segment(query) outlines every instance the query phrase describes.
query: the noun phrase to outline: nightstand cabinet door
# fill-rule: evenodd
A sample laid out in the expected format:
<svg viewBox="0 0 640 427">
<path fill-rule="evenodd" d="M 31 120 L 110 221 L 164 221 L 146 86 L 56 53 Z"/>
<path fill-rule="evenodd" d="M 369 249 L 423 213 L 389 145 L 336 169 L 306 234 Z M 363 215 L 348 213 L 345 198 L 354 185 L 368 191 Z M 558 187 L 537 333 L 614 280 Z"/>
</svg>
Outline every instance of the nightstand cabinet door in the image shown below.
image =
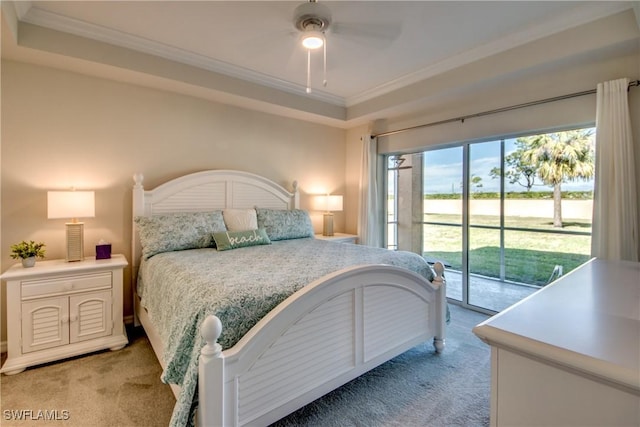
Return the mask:
<svg viewBox="0 0 640 427">
<path fill-rule="evenodd" d="M 68 262 L 63 259 L 38 261 L 34 267 L 26 268 L 16 263 L 0 276 L 6 282 L 7 330 L 7 356 L 0 373 L 11 375 L 18 374 L 28 367 L 104 349 L 118 350 L 124 347 L 128 342 L 123 322 L 123 272 L 128 263 L 123 255 L 115 254 L 110 258 L 97 260 L 89 256 L 82 261 Z"/>
<path fill-rule="evenodd" d="M 69 319 L 68 313 L 69 311 L 68 307 L 69 301 L 68 297 L 51 297 L 22 303 L 22 352 L 26 353 L 69 344 L 69 329 L 68 325 Z"/>
<path fill-rule="evenodd" d="M 103 291 L 74 295 L 69 298 L 69 309 L 70 343 L 111 335 L 113 327 L 111 315 L 112 313 L 111 290 Z"/>
</svg>

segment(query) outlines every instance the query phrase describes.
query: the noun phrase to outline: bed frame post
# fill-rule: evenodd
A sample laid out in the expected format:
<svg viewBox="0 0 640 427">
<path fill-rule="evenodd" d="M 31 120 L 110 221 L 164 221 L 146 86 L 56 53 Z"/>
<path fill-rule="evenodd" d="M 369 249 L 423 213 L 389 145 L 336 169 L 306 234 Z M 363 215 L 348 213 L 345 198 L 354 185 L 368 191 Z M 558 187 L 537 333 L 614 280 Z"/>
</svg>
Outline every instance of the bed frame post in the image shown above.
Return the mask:
<svg viewBox="0 0 640 427">
<path fill-rule="evenodd" d="M 207 344 L 202 348 L 199 360 L 199 376 L 198 382 L 199 402 L 197 416 L 197 426 L 223 426 L 229 424 L 225 420 L 224 408 L 225 404 L 224 399 L 224 359 L 222 356 L 222 347 L 217 342 L 222 330 L 222 324 L 218 317 L 209 314 L 204 320 L 201 327 L 201 334 Z"/>
<path fill-rule="evenodd" d="M 436 305 L 436 318 L 442 320 L 436 323 L 436 329 L 433 344 L 437 353 L 441 353 L 444 349 L 445 345 L 446 311 L 447 310 L 446 289 L 446 283 L 444 277 L 444 265 L 439 261 L 434 263 L 433 268 L 437 276 L 433 279 L 432 284 L 438 287 L 436 295 L 438 301 Z"/>
</svg>

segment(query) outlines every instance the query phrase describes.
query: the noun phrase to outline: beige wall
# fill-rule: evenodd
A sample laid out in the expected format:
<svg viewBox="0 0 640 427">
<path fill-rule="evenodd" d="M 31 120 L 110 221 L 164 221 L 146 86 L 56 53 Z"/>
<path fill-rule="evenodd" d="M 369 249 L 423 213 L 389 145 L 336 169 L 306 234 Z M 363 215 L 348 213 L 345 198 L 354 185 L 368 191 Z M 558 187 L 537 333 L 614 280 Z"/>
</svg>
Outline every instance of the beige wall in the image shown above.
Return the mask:
<svg viewBox="0 0 640 427">
<path fill-rule="evenodd" d="M 308 194 L 331 192 L 345 195 L 346 148 L 344 130 L 232 107 L 195 98 L 22 63 L 2 62 L 1 158 L 2 208 L 1 236 L 2 272 L 15 262 L 9 256 L 10 244 L 23 240 L 40 240 L 47 244 L 47 258 L 64 258 L 64 220 L 47 220 L 46 191 L 54 189 L 91 189 L 96 191 L 96 217 L 85 221 L 85 255 L 95 255 L 95 244 L 100 238 L 112 242 L 114 253 L 124 253 L 130 261 L 132 175 L 137 171 L 145 174 L 145 188 L 152 188 L 167 180 L 187 173 L 208 169 L 239 169 L 265 176 L 288 188 L 293 180 L 298 180 L 301 196 L 301 208 L 309 208 Z M 343 231 L 353 203 L 346 197 L 345 212 L 336 213 L 336 231 Z M 125 273 L 125 315 L 131 314 L 130 268 Z M 2 341 L 6 340 L 5 290 L 2 284 Z M 316 230 L 321 232 L 321 214 L 311 213 Z"/>
</svg>

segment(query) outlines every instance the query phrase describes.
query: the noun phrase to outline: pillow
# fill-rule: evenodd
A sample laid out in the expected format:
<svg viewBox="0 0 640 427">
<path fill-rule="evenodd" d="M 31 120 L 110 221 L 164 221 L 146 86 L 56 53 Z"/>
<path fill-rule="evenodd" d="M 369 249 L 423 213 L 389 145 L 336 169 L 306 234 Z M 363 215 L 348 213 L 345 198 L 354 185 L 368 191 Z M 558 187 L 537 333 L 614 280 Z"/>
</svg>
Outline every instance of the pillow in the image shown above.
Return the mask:
<svg viewBox="0 0 640 427">
<path fill-rule="evenodd" d="M 212 234 L 218 232 L 226 230 L 221 210 L 211 212 L 198 212 L 170 214 L 135 218 L 142 248 L 142 256 L 145 260 L 158 253 L 196 248 L 212 247 L 215 243 Z"/>
<path fill-rule="evenodd" d="M 213 238 L 215 239 L 217 250 L 220 251 L 258 245 L 265 245 L 272 244 L 264 229 L 256 229 L 254 230 L 230 231 L 214 233 Z"/>
<path fill-rule="evenodd" d="M 256 208 L 257 215 L 258 227 L 266 230 L 267 234 L 272 241 L 310 237 L 314 237 L 314 232 L 311 220 L 307 211 L 297 209 L 291 210 L 280 210 Z"/>
<path fill-rule="evenodd" d="M 251 208 L 252 209 L 224 209 L 222 212 L 227 231 L 241 231 L 258 229 L 257 220 L 257 215 L 255 209 Z"/>
</svg>

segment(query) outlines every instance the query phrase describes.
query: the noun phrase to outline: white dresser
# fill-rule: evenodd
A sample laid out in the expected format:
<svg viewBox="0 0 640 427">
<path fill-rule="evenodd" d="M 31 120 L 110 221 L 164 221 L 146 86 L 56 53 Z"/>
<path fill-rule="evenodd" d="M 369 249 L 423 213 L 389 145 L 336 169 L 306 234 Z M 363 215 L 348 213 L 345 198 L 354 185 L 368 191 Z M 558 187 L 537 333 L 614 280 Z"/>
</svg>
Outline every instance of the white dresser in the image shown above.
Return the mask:
<svg viewBox="0 0 640 427">
<path fill-rule="evenodd" d="M 491 346 L 492 367 L 491 380 L 491 426 L 640 426 L 640 263 L 607 261 L 594 259 L 515 305 L 475 327 L 474 333 Z"/>
<path fill-rule="evenodd" d="M 70 262 L 63 260 L 38 261 L 34 267 L 24 268 L 19 264 L 12 266 L 0 277 L 7 282 L 7 319 L 8 357 L 0 372 L 11 375 L 23 371 L 26 367 L 102 349 L 118 350 L 128 343 L 123 323 L 123 270 L 128 264 L 124 256 L 115 254 L 112 258 L 97 260 L 88 257 L 84 261 Z"/>
</svg>

